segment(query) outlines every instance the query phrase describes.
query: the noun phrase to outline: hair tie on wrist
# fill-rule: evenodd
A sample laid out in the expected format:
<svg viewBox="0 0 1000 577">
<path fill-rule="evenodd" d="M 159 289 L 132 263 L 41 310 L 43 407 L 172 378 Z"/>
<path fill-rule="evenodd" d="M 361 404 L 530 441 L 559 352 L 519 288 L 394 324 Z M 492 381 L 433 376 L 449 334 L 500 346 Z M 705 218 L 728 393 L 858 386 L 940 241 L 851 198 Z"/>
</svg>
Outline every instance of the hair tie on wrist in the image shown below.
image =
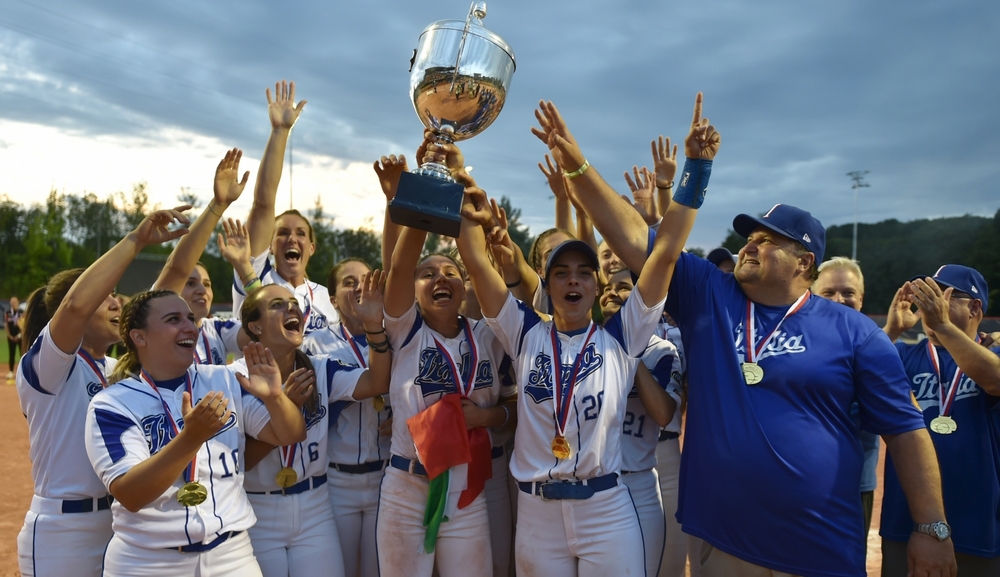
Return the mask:
<svg viewBox="0 0 1000 577">
<path fill-rule="evenodd" d="M 656 185 L 656 188 L 666 190 L 672 189 L 674 185 L 674 181 L 672 181 L 666 186 L 664 186 Z"/>
<path fill-rule="evenodd" d="M 576 170 L 571 172 L 564 171 L 563 173 L 566 178 L 572 179 L 583 174 L 590 166 L 589 161 L 585 159 L 583 164 Z"/>
<path fill-rule="evenodd" d="M 512 283 L 505 283 L 506 287 L 509 288 L 514 288 L 518 286 L 522 283 L 522 279 L 520 277 L 516 282 Z"/>
<path fill-rule="evenodd" d="M 509 421 L 510 415 L 508 408 L 504 405 L 498 405 L 505 410 L 505 418 L 504 422 L 500 425 L 501 428 L 507 425 Z"/>
</svg>

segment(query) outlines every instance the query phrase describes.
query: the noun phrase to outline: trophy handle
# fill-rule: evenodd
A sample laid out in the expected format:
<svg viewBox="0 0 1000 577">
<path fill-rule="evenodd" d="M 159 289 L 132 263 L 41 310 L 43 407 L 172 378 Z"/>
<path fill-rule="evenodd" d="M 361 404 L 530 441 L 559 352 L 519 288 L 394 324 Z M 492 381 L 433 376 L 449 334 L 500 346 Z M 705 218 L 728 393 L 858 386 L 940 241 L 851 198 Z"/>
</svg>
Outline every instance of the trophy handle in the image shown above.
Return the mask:
<svg viewBox="0 0 1000 577">
<path fill-rule="evenodd" d="M 482 26 L 482 19 L 486 17 L 487 11 L 487 7 L 486 2 L 482 1 L 478 3 L 474 1 L 471 5 L 465 24 L 454 67 L 453 79 L 450 90 L 454 91 L 458 76 L 460 64 L 467 38 L 474 17 L 476 20 L 476 24 Z"/>
</svg>

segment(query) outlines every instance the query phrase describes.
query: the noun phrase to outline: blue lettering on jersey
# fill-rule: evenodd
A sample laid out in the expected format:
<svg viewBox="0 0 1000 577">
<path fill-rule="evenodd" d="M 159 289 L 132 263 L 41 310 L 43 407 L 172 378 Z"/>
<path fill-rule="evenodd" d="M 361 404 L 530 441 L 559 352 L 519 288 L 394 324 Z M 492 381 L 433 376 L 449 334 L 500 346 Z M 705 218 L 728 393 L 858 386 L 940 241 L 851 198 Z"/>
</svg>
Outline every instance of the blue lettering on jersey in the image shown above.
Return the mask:
<svg viewBox="0 0 1000 577">
<path fill-rule="evenodd" d="M 93 397 L 104 388 L 102 383 L 96 382 L 91 382 L 87 384 L 87 392 L 89 397 Z"/>
<path fill-rule="evenodd" d="M 326 416 L 327 412 L 326 407 L 320 404 L 316 412 L 309 414 L 304 407 L 303 412 L 305 419 L 306 428 L 308 429 L 320 422 Z"/>
<path fill-rule="evenodd" d="M 226 364 L 222 358 L 220 352 L 213 348 L 211 351 L 212 358 L 215 365 L 222 365 Z"/>
<path fill-rule="evenodd" d="M 436 348 L 423 349 L 420 355 L 418 374 L 413 383 L 421 388 L 421 395 L 425 397 L 434 394 L 456 392 L 449 364 Z M 493 385 L 492 365 L 489 359 L 478 362 L 473 390 L 488 388 Z M 467 352 L 462 354 L 460 370 L 463 382 L 467 380 L 471 362 L 471 355 Z"/>
<path fill-rule="evenodd" d="M 930 406 L 939 407 L 940 403 L 939 381 L 935 373 L 917 373 L 912 378 L 912 383 L 915 396 L 922 411 Z M 972 379 L 963 374 L 955 395 L 956 401 L 966 398 L 975 397 L 980 394 L 980 388 Z"/>
<path fill-rule="evenodd" d="M 160 413 L 142 418 L 140 422 L 151 455 L 159 452 L 173 436 L 172 428 L 168 425 L 166 414 Z"/>
<path fill-rule="evenodd" d="M 235 411 L 231 411 L 230 417 L 220 430 L 215 433 L 211 438 L 214 438 L 220 435 L 236 426 L 237 422 L 237 415 Z M 184 425 L 180 424 L 178 425 L 181 427 Z"/>
<path fill-rule="evenodd" d="M 534 359 L 533 367 L 529 374 L 524 390 L 532 398 L 536 404 L 553 399 L 551 368 L 551 357 L 544 352 L 540 352 Z M 603 357 L 597 352 L 596 343 L 589 343 L 583 354 L 577 380 L 578 384 L 603 365 Z M 561 365 L 561 375 L 564 382 L 570 380 L 573 369 L 573 365 Z"/>
<path fill-rule="evenodd" d="M 309 316 L 307 325 L 303 333 L 310 333 L 314 331 L 323 329 L 328 327 L 328 321 L 326 317 L 315 309 L 312 309 Z"/>
<path fill-rule="evenodd" d="M 782 331 L 773 337 L 757 359 L 760 360 L 770 357 L 788 354 L 804 353 L 807 349 L 802 343 L 803 335 L 791 335 Z M 745 353 L 743 323 L 741 323 L 735 327 L 734 332 L 736 350 L 740 359 L 744 359 Z"/>
</svg>

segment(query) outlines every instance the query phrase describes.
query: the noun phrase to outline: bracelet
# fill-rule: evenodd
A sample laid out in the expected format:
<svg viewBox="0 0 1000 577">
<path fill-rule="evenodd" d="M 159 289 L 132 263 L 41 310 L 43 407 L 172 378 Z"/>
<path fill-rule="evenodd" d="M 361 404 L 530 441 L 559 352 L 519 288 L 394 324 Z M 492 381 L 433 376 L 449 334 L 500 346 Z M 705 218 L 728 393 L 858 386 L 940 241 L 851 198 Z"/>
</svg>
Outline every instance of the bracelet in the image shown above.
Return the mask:
<svg viewBox="0 0 1000 577">
<path fill-rule="evenodd" d="M 260 279 L 257 277 L 253 277 L 252 281 L 249 282 L 243 286 L 244 292 L 249 293 L 258 289 L 263 286 Z"/>
<path fill-rule="evenodd" d="M 507 425 L 509 421 L 510 414 L 508 408 L 504 405 L 498 405 L 505 410 L 505 418 L 504 422 L 500 425 L 500 429 L 501 428 Z"/>
<path fill-rule="evenodd" d="M 674 181 L 672 181 L 666 186 L 662 186 L 656 185 L 656 188 L 666 190 L 672 189 L 674 185 Z"/>
<path fill-rule="evenodd" d="M 379 343 L 373 343 L 369 341 L 368 345 L 369 345 L 370 350 L 373 350 L 377 353 L 385 353 L 390 351 L 391 347 L 388 339 L 386 339 Z"/>
<path fill-rule="evenodd" d="M 212 209 L 212 205 L 210 204 L 209 203 L 208 209 L 211 213 L 219 217 L 220 218 L 222 218 L 223 214 L 221 213 L 217 213 Z"/>
<path fill-rule="evenodd" d="M 590 167 L 589 161 L 585 159 L 583 164 L 576 170 L 571 172 L 564 171 L 563 173 L 565 177 L 571 179 L 581 175 Z"/>
<path fill-rule="evenodd" d="M 369 331 L 366 329 L 363 331 L 367 334 L 385 334 L 386 332 L 385 328 L 383 326 L 383 328 L 377 331 Z"/>
<path fill-rule="evenodd" d="M 522 283 L 522 279 L 520 277 L 516 282 L 512 283 L 505 283 L 506 287 L 509 288 L 514 288 L 518 286 Z"/>
</svg>

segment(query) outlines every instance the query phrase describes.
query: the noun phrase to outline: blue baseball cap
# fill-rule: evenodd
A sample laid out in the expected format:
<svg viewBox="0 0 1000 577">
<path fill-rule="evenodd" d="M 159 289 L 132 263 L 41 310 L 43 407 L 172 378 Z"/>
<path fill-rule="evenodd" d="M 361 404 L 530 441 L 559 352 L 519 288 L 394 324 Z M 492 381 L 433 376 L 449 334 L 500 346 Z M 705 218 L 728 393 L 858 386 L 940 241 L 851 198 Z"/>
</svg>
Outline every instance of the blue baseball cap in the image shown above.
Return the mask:
<svg viewBox="0 0 1000 577">
<path fill-rule="evenodd" d="M 987 283 L 982 275 L 975 269 L 961 265 L 953 264 L 947 264 L 940 267 L 931 278 L 944 287 L 951 287 L 958 291 L 969 294 L 974 299 L 981 300 L 983 312 L 988 308 L 988 295 L 989 291 Z M 919 275 L 910 279 L 911 281 L 926 278 L 926 275 Z"/>
<path fill-rule="evenodd" d="M 800 243 L 815 256 L 815 262 L 817 266 L 823 261 L 825 246 L 825 229 L 820 221 L 812 216 L 809 212 L 790 205 L 782 204 L 775 204 L 766 214 L 759 218 L 752 217 L 746 214 L 740 214 L 733 220 L 733 228 L 742 237 L 747 238 L 758 226 L 762 226 Z"/>
<path fill-rule="evenodd" d="M 736 256 L 732 254 L 729 250 L 723 247 L 714 249 L 706 255 L 706 260 L 717 266 L 721 263 L 727 261 L 736 262 Z"/>
<path fill-rule="evenodd" d="M 568 252 L 579 252 L 583 254 L 587 260 L 589 264 L 591 264 L 595 271 L 599 271 L 600 267 L 597 255 L 593 248 L 586 242 L 579 240 L 569 240 L 560 244 L 554 249 L 550 253 L 546 262 L 545 271 L 545 278 L 546 282 L 550 273 L 550 268 L 559 256 Z"/>
</svg>

